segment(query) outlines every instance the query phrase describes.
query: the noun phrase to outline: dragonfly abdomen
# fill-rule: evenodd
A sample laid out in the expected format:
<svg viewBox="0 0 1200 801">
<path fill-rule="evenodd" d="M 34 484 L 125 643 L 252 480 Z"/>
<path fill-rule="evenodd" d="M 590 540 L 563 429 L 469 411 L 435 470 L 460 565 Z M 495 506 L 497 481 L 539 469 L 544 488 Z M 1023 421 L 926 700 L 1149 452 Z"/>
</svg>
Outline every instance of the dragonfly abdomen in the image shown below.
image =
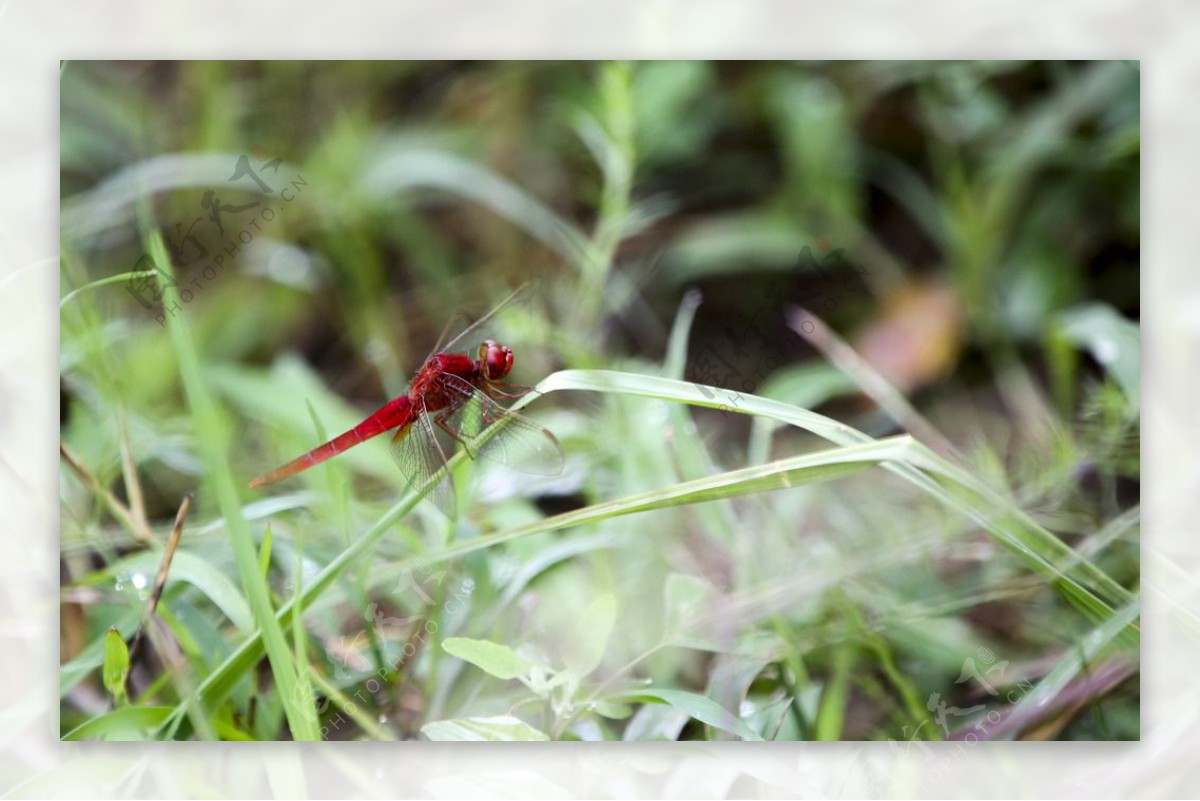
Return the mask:
<svg viewBox="0 0 1200 801">
<path fill-rule="evenodd" d="M 391 401 L 353 428 L 284 465 L 252 480 L 249 487 L 255 488 L 284 479 L 316 465 L 360 443 L 392 429 L 410 423 L 412 418 L 412 406 L 408 396 L 401 396 Z"/>
</svg>

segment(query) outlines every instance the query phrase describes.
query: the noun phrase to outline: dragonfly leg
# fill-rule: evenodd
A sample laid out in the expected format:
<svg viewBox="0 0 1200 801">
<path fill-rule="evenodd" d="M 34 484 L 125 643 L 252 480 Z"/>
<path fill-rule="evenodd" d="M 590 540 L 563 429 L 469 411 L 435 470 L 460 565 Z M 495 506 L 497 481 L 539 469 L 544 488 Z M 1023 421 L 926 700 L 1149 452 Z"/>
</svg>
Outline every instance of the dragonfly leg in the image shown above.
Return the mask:
<svg viewBox="0 0 1200 801">
<path fill-rule="evenodd" d="M 532 392 L 538 392 L 533 387 L 510 384 L 500 384 L 492 383 L 488 388 L 493 395 L 508 399 L 518 399 Z"/>
<path fill-rule="evenodd" d="M 446 409 L 432 416 L 436 425 L 456 442 L 462 444 L 467 451 L 471 454 L 471 449 L 466 442 L 453 427 L 448 424 L 448 418 L 453 413 L 454 409 Z"/>
<path fill-rule="evenodd" d="M 465 436 L 464 433 L 451 422 L 451 417 L 460 410 L 453 408 L 448 408 L 432 416 L 434 423 L 454 440 L 462 445 L 472 459 L 476 458 L 480 447 L 472 441 L 474 436 L 496 423 L 499 417 L 489 413 L 485 406 L 479 413 L 481 418 L 477 421 L 481 430 Z"/>
</svg>

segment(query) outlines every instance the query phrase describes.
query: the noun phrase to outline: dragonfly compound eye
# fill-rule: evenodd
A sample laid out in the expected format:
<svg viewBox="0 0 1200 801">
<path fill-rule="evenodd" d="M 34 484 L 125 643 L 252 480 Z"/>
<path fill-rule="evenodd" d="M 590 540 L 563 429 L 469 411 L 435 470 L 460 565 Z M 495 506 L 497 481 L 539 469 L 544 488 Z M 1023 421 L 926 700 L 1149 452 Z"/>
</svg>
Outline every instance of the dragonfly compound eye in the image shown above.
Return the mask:
<svg viewBox="0 0 1200 801">
<path fill-rule="evenodd" d="M 513 363 L 513 353 L 510 347 L 500 345 L 493 340 L 486 340 L 481 347 L 481 356 L 483 360 L 487 378 L 494 381 L 504 378 L 511 370 Z"/>
</svg>

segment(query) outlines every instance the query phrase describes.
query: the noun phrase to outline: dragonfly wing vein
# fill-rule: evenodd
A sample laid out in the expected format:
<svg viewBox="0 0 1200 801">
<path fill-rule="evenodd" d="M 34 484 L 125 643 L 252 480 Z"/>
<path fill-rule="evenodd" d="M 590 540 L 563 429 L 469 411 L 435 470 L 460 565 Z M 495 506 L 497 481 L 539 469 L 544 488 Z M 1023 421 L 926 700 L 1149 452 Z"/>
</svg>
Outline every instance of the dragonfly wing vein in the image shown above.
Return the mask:
<svg viewBox="0 0 1200 801">
<path fill-rule="evenodd" d="M 447 412 L 439 416 L 439 424 L 462 444 L 472 458 L 484 458 L 528 474 L 553 476 L 561 473 L 563 468 L 563 456 L 557 439 L 545 428 L 523 416 L 509 411 L 481 391 L 457 376 L 445 376 L 444 385 L 449 392 L 459 396 Z"/>
<path fill-rule="evenodd" d="M 410 487 L 418 494 L 422 493 L 447 516 L 453 518 L 456 510 L 454 486 L 449 476 L 444 454 L 434 434 L 429 415 L 423 412 L 418 414 L 410 425 L 400 429 L 392 438 L 391 451 L 393 458 Z"/>
</svg>

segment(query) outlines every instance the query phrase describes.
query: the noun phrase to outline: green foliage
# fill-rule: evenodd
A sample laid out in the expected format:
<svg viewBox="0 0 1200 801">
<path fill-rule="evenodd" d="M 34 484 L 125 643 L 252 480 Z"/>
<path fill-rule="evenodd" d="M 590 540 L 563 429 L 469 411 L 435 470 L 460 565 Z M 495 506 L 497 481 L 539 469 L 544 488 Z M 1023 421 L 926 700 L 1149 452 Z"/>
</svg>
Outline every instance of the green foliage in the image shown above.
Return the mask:
<svg viewBox="0 0 1200 801">
<path fill-rule="evenodd" d="M 498 716 L 487 718 L 471 718 L 431 722 L 422 727 L 421 731 L 430 741 L 545 741 L 549 739 L 547 735 L 517 718 L 509 716 Z"/>
<path fill-rule="evenodd" d="M 117 706 L 122 705 L 126 699 L 125 683 L 129 672 L 130 662 L 128 647 L 120 633 L 115 626 L 109 628 L 105 635 L 104 644 L 103 683 Z"/>
<path fill-rule="evenodd" d="M 526 676 L 532 666 L 506 646 L 484 640 L 477 640 L 466 638 L 448 638 L 442 642 L 443 649 L 452 656 L 470 663 L 483 670 L 490 675 L 506 680 Z"/>
<path fill-rule="evenodd" d="M 77 62 L 62 75 L 62 442 L 94 482 L 64 466 L 61 487 L 63 604 L 62 729 L 64 739 L 796 740 L 948 738 L 987 717 L 935 720 L 934 697 L 957 709 L 981 704 L 1015 722 L 1002 736 L 1137 738 L 1140 349 L 1138 286 L 1138 74 L 1125 63 L 181 63 L 164 66 Z M 461 507 L 453 522 L 407 491 L 381 436 L 281 484 L 250 491 L 248 480 L 345 430 L 402 391 L 449 321 L 452 335 L 528 279 L 529 292 L 453 349 L 470 353 L 486 335 L 517 349 L 513 382 L 537 387 L 513 405 L 557 434 L 568 461 L 562 476 L 537 478 L 457 455 L 450 459 Z M 133 674 L 119 633 L 137 629 L 180 495 L 197 498 Z M 797 305 L 816 313 L 864 362 L 839 360 L 837 344 L 801 338 L 788 324 Z M 209 189 L 226 205 L 221 236 L 200 201 Z M 231 176 L 243 155 L 272 191 Z M 1085 692 L 1088 723 L 1061 707 Z M 143 308 L 130 282 L 162 297 Z M 100 713 L 88 701 L 106 693 L 117 703 Z M 182 238 L 194 218 L 200 247 Z"/>
</svg>

